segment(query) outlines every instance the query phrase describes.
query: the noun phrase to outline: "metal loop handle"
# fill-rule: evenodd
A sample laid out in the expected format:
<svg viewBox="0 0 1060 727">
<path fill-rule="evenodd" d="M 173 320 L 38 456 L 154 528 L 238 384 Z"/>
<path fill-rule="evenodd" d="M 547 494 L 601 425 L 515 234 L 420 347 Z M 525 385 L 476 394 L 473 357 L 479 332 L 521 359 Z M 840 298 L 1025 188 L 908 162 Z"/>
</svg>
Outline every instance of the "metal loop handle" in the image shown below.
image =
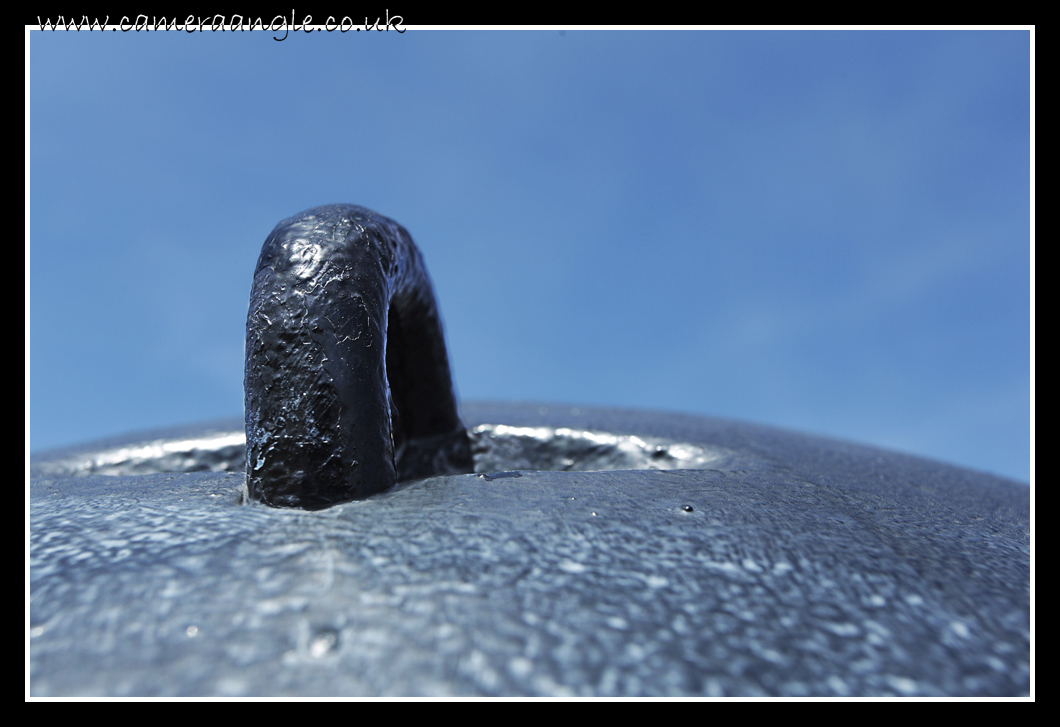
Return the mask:
<svg viewBox="0 0 1060 727">
<path fill-rule="evenodd" d="M 273 506 L 318 509 L 385 491 L 400 480 L 446 473 L 471 473 L 473 469 L 469 438 L 458 416 L 440 317 L 424 263 L 408 232 L 394 221 L 353 204 L 312 208 L 280 222 L 266 239 L 254 275 L 246 332 L 245 409 L 248 491 L 251 497 Z"/>
</svg>

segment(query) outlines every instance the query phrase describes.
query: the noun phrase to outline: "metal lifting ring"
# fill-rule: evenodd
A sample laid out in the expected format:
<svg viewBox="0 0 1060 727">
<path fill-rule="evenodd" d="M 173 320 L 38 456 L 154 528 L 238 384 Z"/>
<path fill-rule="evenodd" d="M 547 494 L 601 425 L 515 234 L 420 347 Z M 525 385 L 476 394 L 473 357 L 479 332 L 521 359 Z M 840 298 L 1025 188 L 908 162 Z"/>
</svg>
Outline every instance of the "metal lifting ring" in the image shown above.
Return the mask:
<svg viewBox="0 0 1060 727">
<path fill-rule="evenodd" d="M 383 492 L 400 480 L 474 471 L 469 438 L 458 416 L 440 317 L 424 263 L 408 232 L 396 222 L 360 206 L 332 205 L 312 208 L 278 223 L 265 242 L 255 269 L 246 329 L 245 412 L 248 492 L 251 497 L 273 506 L 318 509 Z"/>
</svg>

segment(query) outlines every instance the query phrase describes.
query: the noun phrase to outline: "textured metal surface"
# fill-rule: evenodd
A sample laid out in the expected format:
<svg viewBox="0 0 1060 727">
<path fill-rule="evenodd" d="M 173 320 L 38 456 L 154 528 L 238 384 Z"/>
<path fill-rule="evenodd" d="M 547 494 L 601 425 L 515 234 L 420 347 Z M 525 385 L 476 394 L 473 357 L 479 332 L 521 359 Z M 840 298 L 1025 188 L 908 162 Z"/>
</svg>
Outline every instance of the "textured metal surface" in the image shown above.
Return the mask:
<svg viewBox="0 0 1060 727">
<path fill-rule="evenodd" d="M 473 471 L 468 438 L 458 417 L 441 323 L 425 265 L 408 232 L 395 222 L 360 206 L 334 205 L 313 208 L 280 222 L 265 241 L 255 271 L 246 328 L 245 406 L 249 495 L 270 505 L 315 509 L 384 491 L 399 479 Z"/>
<path fill-rule="evenodd" d="M 475 473 L 486 473 L 515 468 L 564 471 L 703 468 L 729 458 L 731 454 L 727 450 L 671 440 L 566 427 L 520 426 L 484 423 L 468 430 Z M 167 430 L 67 449 L 40 453 L 31 458 L 31 476 L 49 478 L 77 477 L 92 475 L 134 475 L 179 472 L 241 472 L 245 470 L 245 439 L 242 420 L 229 420 L 184 432 Z"/>
<path fill-rule="evenodd" d="M 1029 491 L 1019 483 L 892 452 L 729 421 L 642 412 L 482 404 L 463 408 L 466 423 L 598 432 L 691 444 L 721 455 L 700 470 L 532 472 L 436 477 L 403 484 L 381 495 L 315 512 L 239 504 L 242 474 L 208 473 L 34 478 L 31 485 L 30 684 L 32 695 L 1020 695 L 1029 690 Z"/>
</svg>

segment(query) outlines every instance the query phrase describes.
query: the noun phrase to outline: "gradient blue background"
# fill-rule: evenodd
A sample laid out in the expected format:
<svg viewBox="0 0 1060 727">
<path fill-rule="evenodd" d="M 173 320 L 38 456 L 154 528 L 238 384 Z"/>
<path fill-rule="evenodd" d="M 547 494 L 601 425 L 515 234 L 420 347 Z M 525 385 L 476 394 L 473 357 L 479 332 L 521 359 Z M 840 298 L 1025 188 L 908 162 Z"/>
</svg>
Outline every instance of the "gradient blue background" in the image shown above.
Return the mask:
<svg viewBox="0 0 1060 727">
<path fill-rule="evenodd" d="M 528 400 L 650 408 L 743 419 L 890 447 L 1024 480 L 1029 480 L 1030 54 L 1028 31 L 722 31 L 411 31 L 295 34 L 277 43 L 270 33 L 30 33 L 31 447 L 33 451 L 145 428 L 241 414 L 244 325 L 252 273 L 261 245 L 276 221 L 314 205 L 346 201 L 370 207 L 406 225 L 424 252 L 442 309 L 458 393 L 463 399 Z"/>
</svg>

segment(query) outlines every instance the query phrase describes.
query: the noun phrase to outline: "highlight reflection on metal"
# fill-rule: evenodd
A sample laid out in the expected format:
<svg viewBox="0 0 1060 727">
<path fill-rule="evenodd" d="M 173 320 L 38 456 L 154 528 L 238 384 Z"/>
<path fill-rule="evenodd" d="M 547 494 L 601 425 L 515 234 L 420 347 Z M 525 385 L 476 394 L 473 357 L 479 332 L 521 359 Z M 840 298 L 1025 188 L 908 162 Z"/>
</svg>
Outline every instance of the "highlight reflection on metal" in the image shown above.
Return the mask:
<svg viewBox="0 0 1060 727">
<path fill-rule="evenodd" d="M 81 451 L 64 456 L 50 457 L 46 455 L 31 463 L 31 476 L 53 478 L 93 475 L 110 475 L 117 476 L 150 474 L 171 472 L 176 473 L 212 471 L 241 471 L 245 466 L 245 432 L 231 431 L 187 439 L 159 439 L 141 442 L 95 451 Z"/>
<path fill-rule="evenodd" d="M 577 429 L 541 427 L 519 427 L 495 424 L 482 424 L 471 430 L 472 446 L 476 472 L 493 472 L 503 470 L 545 470 L 560 471 L 702 469 L 726 456 L 724 450 L 654 438 Z"/>
<path fill-rule="evenodd" d="M 497 424 L 482 424 L 469 430 L 476 474 L 511 470 L 541 470 L 564 471 L 702 469 L 717 463 L 729 454 L 723 449 L 656 438 L 566 428 L 520 427 Z M 51 458 L 44 456 L 30 466 L 33 477 L 56 478 L 92 475 L 128 475 L 214 471 L 242 471 L 245 467 L 245 432 L 231 431 L 190 438 L 159 439 Z"/>
</svg>

